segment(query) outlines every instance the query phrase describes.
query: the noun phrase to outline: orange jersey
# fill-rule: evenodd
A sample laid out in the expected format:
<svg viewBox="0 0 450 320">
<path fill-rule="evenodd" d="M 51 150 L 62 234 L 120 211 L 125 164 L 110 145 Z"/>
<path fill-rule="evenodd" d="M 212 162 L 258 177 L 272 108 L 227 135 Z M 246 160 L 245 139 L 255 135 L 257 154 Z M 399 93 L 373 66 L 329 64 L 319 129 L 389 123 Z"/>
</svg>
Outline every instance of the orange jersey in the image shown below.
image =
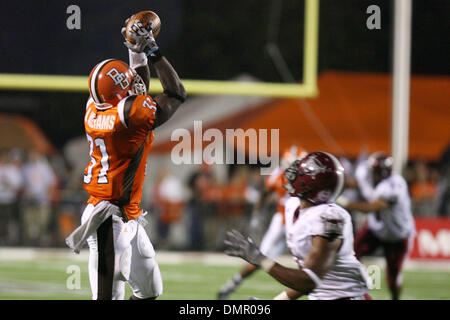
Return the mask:
<svg viewBox="0 0 450 320">
<path fill-rule="evenodd" d="M 265 185 L 267 189 L 273 192 L 276 192 L 277 196 L 277 212 L 281 213 L 283 217 L 283 225 L 285 220 L 285 209 L 284 204 L 286 199 L 289 195 L 287 191 L 283 186 L 285 184 L 284 175 L 283 176 L 284 170 L 280 167 L 278 167 L 266 178 Z"/>
<path fill-rule="evenodd" d="M 141 213 L 140 205 L 146 168 L 147 157 L 154 137 L 153 130 L 157 107 L 156 103 L 148 94 L 123 98 L 117 105 L 105 110 L 97 109 L 92 99 L 88 100 L 84 122 L 86 134 L 89 144 L 91 161 L 86 167 L 84 173 L 84 188 L 91 196 L 87 203 L 96 204 L 102 200 L 107 200 L 121 207 L 130 221 L 138 217 Z M 125 103 L 126 99 L 134 99 L 130 108 L 125 111 Z"/>
</svg>

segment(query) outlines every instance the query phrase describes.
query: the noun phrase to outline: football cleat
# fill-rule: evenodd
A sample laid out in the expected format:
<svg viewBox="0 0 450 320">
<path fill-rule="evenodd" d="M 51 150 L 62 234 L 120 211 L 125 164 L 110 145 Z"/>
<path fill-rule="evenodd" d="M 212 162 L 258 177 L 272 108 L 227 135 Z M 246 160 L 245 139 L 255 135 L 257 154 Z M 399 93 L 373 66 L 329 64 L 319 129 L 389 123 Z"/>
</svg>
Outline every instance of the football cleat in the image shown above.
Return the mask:
<svg viewBox="0 0 450 320">
<path fill-rule="evenodd" d="M 242 277 L 239 275 L 235 275 L 232 280 L 231 278 L 225 285 L 223 285 L 218 293 L 217 298 L 219 300 L 226 300 L 232 293 L 236 291 L 242 281 Z"/>
</svg>

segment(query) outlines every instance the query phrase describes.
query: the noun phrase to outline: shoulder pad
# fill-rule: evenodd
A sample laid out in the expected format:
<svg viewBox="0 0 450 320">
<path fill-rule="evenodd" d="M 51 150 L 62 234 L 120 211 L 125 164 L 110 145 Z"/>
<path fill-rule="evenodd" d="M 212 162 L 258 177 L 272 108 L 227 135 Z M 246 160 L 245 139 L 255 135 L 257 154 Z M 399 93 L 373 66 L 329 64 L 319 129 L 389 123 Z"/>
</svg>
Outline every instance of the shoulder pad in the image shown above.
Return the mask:
<svg viewBox="0 0 450 320">
<path fill-rule="evenodd" d="M 322 213 L 320 217 L 323 225 L 323 236 L 330 239 L 335 239 L 341 237 L 343 234 L 344 223 L 344 219 L 336 208 L 330 207 L 326 211 Z"/>
</svg>

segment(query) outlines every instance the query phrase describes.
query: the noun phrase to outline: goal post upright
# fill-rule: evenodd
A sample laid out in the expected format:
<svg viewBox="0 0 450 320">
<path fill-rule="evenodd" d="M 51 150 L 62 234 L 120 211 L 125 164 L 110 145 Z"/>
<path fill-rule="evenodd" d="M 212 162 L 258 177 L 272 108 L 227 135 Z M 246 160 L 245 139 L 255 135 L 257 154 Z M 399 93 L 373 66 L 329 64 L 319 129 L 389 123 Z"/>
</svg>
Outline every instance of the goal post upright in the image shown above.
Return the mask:
<svg viewBox="0 0 450 320">
<path fill-rule="evenodd" d="M 393 78 L 392 94 L 391 151 L 393 159 L 393 171 L 398 174 L 402 174 L 407 162 L 408 157 L 409 139 L 410 96 L 410 77 L 411 41 L 412 5 L 410 0 L 396 0 L 394 6 L 394 23 L 393 46 L 394 50 L 393 59 L 393 69 L 392 80 Z"/>
<path fill-rule="evenodd" d="M 263 96 L 277 98 L 312 98 L 318 96 L 317 79 L 318 47 L 319 13 L 319 0 L 305 0 L 304 22 L 303 75 L 303 82 L 298 84 L 288 83 L 260 82 L 223 81 L 213 80 L 181 79 L 187 91 L 190 95 L 220 95 Z M 0 90 L 50 91 L 88 92 L 88 76 L 52 75 L 22 74 L 0 74 Z M 150 92 L 155 93 L 159 93 L 163 91 L 161 84 L 156 78 L 151 78 Z"/>
</svg>

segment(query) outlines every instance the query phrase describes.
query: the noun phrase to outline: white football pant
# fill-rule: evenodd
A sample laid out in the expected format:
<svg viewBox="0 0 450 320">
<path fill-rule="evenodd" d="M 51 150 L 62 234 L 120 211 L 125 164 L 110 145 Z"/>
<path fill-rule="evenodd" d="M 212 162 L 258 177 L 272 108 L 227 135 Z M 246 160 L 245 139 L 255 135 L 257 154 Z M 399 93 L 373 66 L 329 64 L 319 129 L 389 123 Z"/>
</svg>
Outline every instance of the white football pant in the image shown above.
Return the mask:
<svg viewBox="0 0 450 320">
<path fill-rule="evenodd" d="M 87 241 L 89 246 L 89 277 L 93 300 L 104 299 L 123 300 L 125 292 L 125 281 L 129 284 L 135 297 L 142 299 L 149 298 L 156 298 L 162 294 L 162 280 L 158 264 L 155 259 L 155 251 L 143 226 L 135 220 L 124 222 L 120 216 L 120 208 L 110 203 L 108 210 L 114 211 L 111 217 L 105 220 L 95 233 L 89 237 Z M 90 203 L 84 211 L 82 217 L 82 224 L 86 221 L 96 208 Z"/>
</svg>

